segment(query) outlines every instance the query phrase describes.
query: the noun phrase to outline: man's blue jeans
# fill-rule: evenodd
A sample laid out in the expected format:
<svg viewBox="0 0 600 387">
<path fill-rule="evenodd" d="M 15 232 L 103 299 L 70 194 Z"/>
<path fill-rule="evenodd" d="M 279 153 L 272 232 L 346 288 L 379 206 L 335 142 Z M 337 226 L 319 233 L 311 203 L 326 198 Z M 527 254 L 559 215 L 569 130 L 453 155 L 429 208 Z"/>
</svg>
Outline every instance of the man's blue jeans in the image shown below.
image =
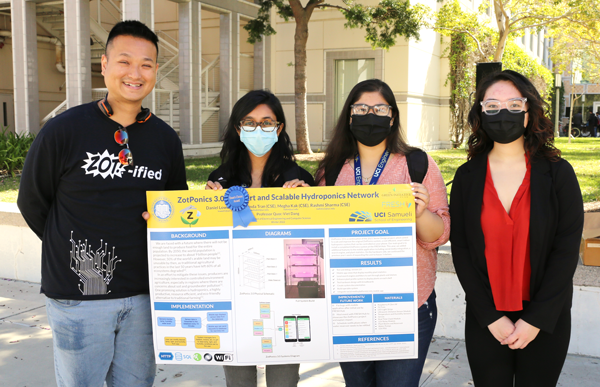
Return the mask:
<svg viewBox="0 0 600 387">
<path fill-rule="evenodd" d="M 56 380 L 59 387 L 102 387 L 105 379 L 108 387 L 149 387 L 153 384 L 156 368 L 153 350 L 150 300 L 148 294 L 125 298 L 87 301 L 75 300 L 61 300 L 46 298 L 47 315 L 52 331 Z"/>
<path fill-rule="evenodd" d="M 371 361 L 351 362 L 342 362 L 340 364 L 347 387 L 417 387 L 419 382 L 422 371 L 437 320 L 437 311 L 435 290 L 418 310 L 419 328 L 418 359 Z"/>
</svg>

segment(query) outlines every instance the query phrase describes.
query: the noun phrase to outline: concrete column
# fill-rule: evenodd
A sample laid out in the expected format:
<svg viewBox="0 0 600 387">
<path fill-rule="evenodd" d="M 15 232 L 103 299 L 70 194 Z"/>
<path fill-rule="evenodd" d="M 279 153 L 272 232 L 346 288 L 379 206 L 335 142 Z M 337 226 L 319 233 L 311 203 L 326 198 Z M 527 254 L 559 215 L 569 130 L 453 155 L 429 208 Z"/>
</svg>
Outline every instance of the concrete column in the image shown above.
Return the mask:
<svg viewBox="0 0 600 387">
<path fill-rule="evenodd" d="M 271 80 L 273 75 L 271 70 L 272 46 L 272 36 L 267 36 L 263 38 L 264 40 L 264 65 L 265 73 L 264 84 L 264 88 L 271 90 Z"/>
<path fill-rule="evenodd" d="M 198 144 L 202 142 L 202 126 L 201 117 L 202 113 L 201 106 L 202 102 L 201 93 L 201 73 L 202 69 L 201 50 L 201 8 L 199 2 L 193 1 L 186 3 L 179 3 L 179 97 L 180 119 L 180 138 L 184 144 Z"/>
<path fill-rule="evenodd" d="M 122 0 L 122 20 L 137 20 L 142 22 L 152 30 L 154 30 L 154 0 Z M 153 113 L 156 109 L 155 102 L 156 101 L 154 88 L 151 93 L 143 100 L 143 106 L 150 108 Z"/>
<path fill-rule="evenodd" d="M 239 93 L 240 85 L 240 38 L 239 34 L 240 26 L 240 14 L 236 12 L 232 12 L 232 26 L 231 34 L 232 38 L 231 42 L 232 50 L 232 59 L 231 63 L 232 69 L 232 108 L 235 103 L 240 97 Z"/>
<path fill-rule="evenodd" d="M 154 4 L 153 0 L 123 0 L 122 5 L 122 16 L 123 20 L 136 20 L 140 21 L 145 24 L 152 29 L 154 28 Z"/>
<path fill-rule="evenodd" d="M 67 109 L 84 103 L 91 102 L 92 98 L 91 90 L 92 86 L 90 35 L 90 10 L 88 1 L 72 0 L 64 0 L 65 52 Z"/>
<path fill-rule="evenodd" d="M 227 14 L 220 14 L 220 107 L 219 130 L 219 136 L 222 137 L 226 125 L 229 119 L 233 105 L 237 99 L 239 87 L 239 67 L 238 63 L 239 53 L 239 47 L 238 43 L 239 39 L 239 13 L 232 12 Z"/>
<path fill-rule="evenodd" d="M 254 77 L 253 81 L 254 89 L 265 89 L 265 62 L 266 64 L 265 56 L 266 52 L 265 47 L 265 37 L 263 36 L 261 41 L 254 44 Z"/>
<path fill-rule="evenodd" d="M 37 35 L 36 26 L 36 4 L 22 0 L 11 0 L 11 17 L 13 60 L 13 76 L 15 119 L 15 132 L 21 134 L 39 132 L 40 127 L 38 81 Z"/>
</svg>

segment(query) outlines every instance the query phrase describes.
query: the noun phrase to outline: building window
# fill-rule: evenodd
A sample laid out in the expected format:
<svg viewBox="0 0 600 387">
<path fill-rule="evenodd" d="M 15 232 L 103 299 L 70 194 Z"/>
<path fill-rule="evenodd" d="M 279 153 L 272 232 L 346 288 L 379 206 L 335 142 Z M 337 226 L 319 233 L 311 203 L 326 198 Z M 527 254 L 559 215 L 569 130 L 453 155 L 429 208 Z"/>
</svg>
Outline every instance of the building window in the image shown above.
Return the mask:
<svg viewBox="0 0 600 387">
<path fill-rule="evenodd" d="M 325 76 L 325 91 L 324 95 L 325 103 L 325 118 L 323 136 L 323 142 L 330 139 L 344 102 L 352 88 L 360 81 L 373 78 L 380 79 L 385 81 L 383 68 L 384 50 L 378 49 L 376 50 L 366 49 L 364 50 L 339 50 L 325 52 L 326 69 Z"/>
<path fill-rule="evenodd" d="M 529 48 L 531 52 L 535 52 L 535 45 L 534 45 L 536 40 L 537 34 L 532 34 L 534 33 L 530 32 L 530 43 Z"/>
<path fill-rule="evenodd" d="M 335 85 L 334 116 L 339 117 L 345 101 L 353 87 L 359 82 L 374 78 L 375 68 L 375 59 L 344 59 L 335 61 Z"/>
</svg>

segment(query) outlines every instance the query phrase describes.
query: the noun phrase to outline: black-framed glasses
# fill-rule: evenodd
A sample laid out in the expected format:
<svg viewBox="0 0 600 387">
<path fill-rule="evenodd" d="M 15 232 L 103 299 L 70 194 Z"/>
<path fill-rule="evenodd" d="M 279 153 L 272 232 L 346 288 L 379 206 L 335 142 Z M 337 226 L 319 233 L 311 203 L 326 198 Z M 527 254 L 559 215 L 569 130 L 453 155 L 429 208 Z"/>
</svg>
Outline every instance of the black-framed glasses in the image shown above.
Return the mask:
<svg viewBox="0 0 600 387">
<path fill-rule="evenodd" d="M 123 165 L 133 166 L 133 159 L 132 154 L 129 148 L 128 142 L 129 140 L 128 133 L 125 129 L 120 127 L 115 133 L 114 136 L 115 141 L 120 145 L 124 145 L 127 147 L 121 150 L 118 155 L 120 163 Z"/>
<path fill-rule="evenodd" d="M 371 109 L 375 115 L 382 116 L 387 116 L 392 108 L 390 105 L 384 104 L 379 104 L 372 106 L 364 104 L 352 104 L 351 107 L 351 114 L 356 115 L 366 115 Z"/>
<path fill-rule="evenodd" d="M 520 113 L 524 111 L 526 107 L 527 98 L 513 98 L 503 102 L 491 99 L 484 101 L 480 102 L 483 112 L 487 115 L 494 115 L 498 114 L 504 105 L 509 112 L 514 113 Z"/>
<path fill-rule="evenodd" d="M 255 121 L 250 119 L 240 121 L 240 128 L 247 132 L 254 132 L 259 126 L 262 131 L 267 132 L 272 132 L 276 130 L 280 124 L 280 123 L 274 120 L 270 119 L 266 119 L 260 122 Z"/>
</svg>

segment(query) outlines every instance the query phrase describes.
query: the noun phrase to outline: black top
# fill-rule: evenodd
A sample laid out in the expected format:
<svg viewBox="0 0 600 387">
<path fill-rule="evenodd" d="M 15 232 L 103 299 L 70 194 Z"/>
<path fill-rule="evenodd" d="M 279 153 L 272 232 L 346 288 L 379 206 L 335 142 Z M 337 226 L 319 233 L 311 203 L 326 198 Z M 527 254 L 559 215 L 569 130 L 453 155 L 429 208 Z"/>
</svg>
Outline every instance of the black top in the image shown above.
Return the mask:
<svg viewBox="0 0 600 387">
<path fill-rule="evenodd" d="M 287 160 L 282 161 L 287 164 L 286 166 L 284 175 L 278 176 L 272 186 L 273 187 L 282 187 L 285 182 L 295 179 L 303 180 L 303 181 L 311 186 L 315 185 L 313 176 L 307 171 L 292 161 Z M 232 186 L 237 186 L 235 185 L 246 187 L 236 176 L 225 176 L 224 168 L 221 166 L 209 174 L 208 181 L 218 182 L 226 189 Z"/>
<path fill-rule="evenodd" d="M 146 223 L 141 215 L 146 209 L 146 190 L 187 190 L 184 160 L 181 143 L 174 130 L 153 114 L 144 124 L 135 123 L 127 127 L 134 166 L 122 166 L 117 155 L 124 147 L 115 142 L 114 135 L 120 124 L 106 117 L 94 102 L 72 108 L 48 122 L 36 137 L 26 158 L 19 190 L 18 205 L 24 218 L 33 231 L 42 239 L 42 281 L 41 292 L 52 298 L 71 299 L 103 299 L 127 297 L 148 292 L 147 241 Z"/>
<path fill-rule="evenodd" d="M 523 311 L 521 318 L 530 324 L 551 334 L 562 311 L 571 309 L 573 289 L 572 279 L 579 259 L 579 248 L 583 226 L 583 201 L 577 178 L 571 165 L 564 158 L 555 163 L 544 159 L 533 161 L 531 165 L 530 256 L 531 267 L 530 302 Z M 466 298 L 482 328 L 501 318 L 505 313 L 496 310 L 487 271 L 484 236 L 481 226 L 481 210 L 487 170 L 487 154 L 480 154 L 461 166 L 456 173 L 451 191 L 450 212 L 452 223 L 450 239 L 453 259 L 457 275 L 466 294 Z"/>
<path fill-rule="evenodd" d="M 594 127 L 598 126 L 598 118 L 592 113 L 590 113 L 588 117 L 588 126 L 590 129 Z"/>
</svg>

